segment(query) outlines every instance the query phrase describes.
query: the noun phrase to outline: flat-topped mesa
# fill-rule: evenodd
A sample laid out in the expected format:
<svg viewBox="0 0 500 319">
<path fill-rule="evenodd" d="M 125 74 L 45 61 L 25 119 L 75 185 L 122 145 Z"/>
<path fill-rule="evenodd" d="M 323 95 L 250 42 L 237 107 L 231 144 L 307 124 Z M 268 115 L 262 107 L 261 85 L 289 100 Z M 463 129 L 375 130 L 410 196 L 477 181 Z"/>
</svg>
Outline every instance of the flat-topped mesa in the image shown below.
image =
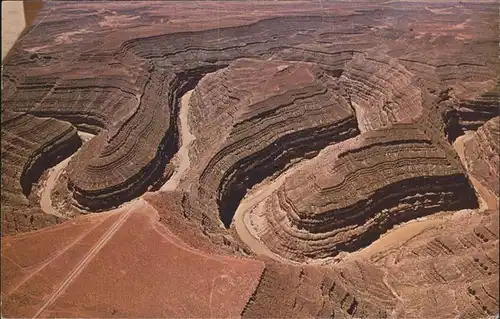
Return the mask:
<svg viewBox="0 0 500 319">
<path fill-rule="evenodd" d="M 365 133 L 351 140 L 329 147 L 285 179 L 280 187 L 250 212 L 254 231 L 271 250 L 285 257 L 298 260 L 334 256 L 341 251 L 354 251 L 368 245 L 388 229 L 396 224 L 440 211 L 478 207 L 477 199 L 459 163 L 438 145 L 434 144 L 428 136 L 414 125 L 396 124 L 391 128 Z"/>
<path fill-rule="evenodd" d="M 54 216 L 43 213 L 38 206 L 30 200 L 33 184 L 37 182 L 42 174 L 49 166 L 62 160 L 70 155 L 80 147 L 81 141 L 77 134 L 76 128 L 69 123 L 50 118 L 39 118 L 26 114 L 3 110 L 2 115 L 2 138 L 1 142 L 2 156 L 2 197 L 1 201 L 2 207 L 2 233 L 7 234 L 40 228 L 47 225 L 56 223 L 58 219 Z"/>
<path fill-rule="evenodd" d="M 188 183 L 195 181 L 191 190 L 203 211 L 216 211 L 218 205 L 221 221 L 228 227 L 231 223 L 236 208 L 248 189 L 265 178 L 281 170 L 294 159 L 306 157 L 330 144 L 350 138 L 359 133 L 355 117 L 338 84 L 337 80 L 327 75 L 320 69 L 308 63 L 243 59 L 234 62 L 227 68 L 208 75 L 202 79 L 191 96 L 190 125 L 195 138 L 190 152 L 191 166 L 197 169 L 191 176 Z"/>
<path fill-rule="evenodd" d="M 423 109 L 420 89 L 414 82 L 414 75 L 395 59 L 382 54 L 365 54 L 359 53 L 354 55 L 352 60 L 347 63 L 345 70 L 340 78 L 350 98 L 352 105 L 355 109 L 361 132 L 364 132 L 384 127 L 397 122 L 410 122 L 420 116 Z"/>
<path fill-rule="evenodd" d="M 490 192 L 496 196 L 498 201 L 499 193 L 499 164 L 500 142 L 500 118 L 498 116 L 488 121 L 475 132 L 471 139 L 465 142 L 464 147 L 464 153 L 468 172 L 474 177 L 480 181 Z"/>
</svg>

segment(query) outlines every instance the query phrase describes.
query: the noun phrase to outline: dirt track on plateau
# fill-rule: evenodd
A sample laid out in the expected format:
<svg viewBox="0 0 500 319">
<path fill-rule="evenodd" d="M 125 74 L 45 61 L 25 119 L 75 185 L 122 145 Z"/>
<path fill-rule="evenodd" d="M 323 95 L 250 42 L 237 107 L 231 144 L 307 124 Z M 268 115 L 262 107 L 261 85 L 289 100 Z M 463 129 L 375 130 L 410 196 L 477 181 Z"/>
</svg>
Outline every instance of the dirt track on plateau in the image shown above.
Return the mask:
<svg viewBox="0 0 500 319">
<path fill-rule="evenodd" d="M 55 301 L 81 272 L 86 266 L 99 252 L 120 228 L 129 217 L 134 209 L 139 209 L 144 204 L 143 201 L 138 201 L 131 205 L 129 205 L 125 212 L 121 213 L 120 217 L 113 223 L 97 242 L 68 274 L 59 286 L 40 308 L 34 316 L 34 318 L 38 317 L 41 313 Z"/>
<path fill-rule="evenodd" d="M 3 314 L 10 317 L 129 317 L 201 317 L 209 313 L 211 317 L 237 317 L 258 283 L 263 270 L 263 263 L 255 260 L 207 254 L 192 247 L 181 240 L 160 222 L 157 211 L 143 199 L 138 199 L 121 208 L 109 212 L 89 215 L 52 227 L 38 231 L 7 238 L 2 245 L 2 288 Z M 20 297 L 30 295 L 31 303 L 24 303 Z M 116 298 L 116 293 L 109 293 L 110 286 L 122 297 Z M 234 297 L 228 298 L 227 291 L 235 291 Z"/>
</svg>

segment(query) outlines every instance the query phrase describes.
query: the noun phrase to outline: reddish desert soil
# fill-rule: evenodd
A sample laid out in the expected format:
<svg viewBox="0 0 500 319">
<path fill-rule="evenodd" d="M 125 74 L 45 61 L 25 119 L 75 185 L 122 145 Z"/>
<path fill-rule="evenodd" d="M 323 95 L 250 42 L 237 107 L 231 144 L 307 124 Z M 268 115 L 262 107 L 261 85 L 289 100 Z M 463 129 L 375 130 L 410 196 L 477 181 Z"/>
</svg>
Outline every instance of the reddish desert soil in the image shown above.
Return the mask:
<svg viewBox="0 0 500 319">
<path fill-rule="evenodd" d="M 158 213 L 144 200 L 137 200 L 126 208 L 103 214 L 94 214 L 36 232 L 5 238 L 2 244 L 2 286 L 3 316 L 10 317 L 76 317 L 191 317 L 235 317 L 239 315 L 256 286 L 263 270 L 263 262 L 247 259 L 207 255 L 183 243 L 158 221 Z"/>
</svg>

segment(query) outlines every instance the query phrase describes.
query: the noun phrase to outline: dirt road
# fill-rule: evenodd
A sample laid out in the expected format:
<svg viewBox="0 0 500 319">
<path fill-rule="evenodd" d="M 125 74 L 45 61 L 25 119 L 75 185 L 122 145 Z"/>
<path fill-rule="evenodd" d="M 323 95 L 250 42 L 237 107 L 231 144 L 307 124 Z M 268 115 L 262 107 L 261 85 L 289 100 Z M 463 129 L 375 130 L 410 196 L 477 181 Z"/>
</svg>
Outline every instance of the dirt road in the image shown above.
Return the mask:
<svg viewBox="0 0 500 319">
<path fill-rule="evenodd" d="M 56 289 L 39 309 L 33 318 L 40 316 L 44 310 L 52 304 L 64 291 L 81 272 L 86 266 L 106 244 L 120 228 L 135 210 L 139 209 L 145 205 L 144 201 L 141 199 L 126 207 L 122 214 L 101 237 L 97 243 L 90 249 L 78 263 L 68 274 Z"/>
<path fill-rule="evenodd" d="M 2 1 L 2 61 L 12 47 L 19 36 L 22 32 L 26 25 L 25 21 L 23 4 L 22 1 Z"/>
</svg>

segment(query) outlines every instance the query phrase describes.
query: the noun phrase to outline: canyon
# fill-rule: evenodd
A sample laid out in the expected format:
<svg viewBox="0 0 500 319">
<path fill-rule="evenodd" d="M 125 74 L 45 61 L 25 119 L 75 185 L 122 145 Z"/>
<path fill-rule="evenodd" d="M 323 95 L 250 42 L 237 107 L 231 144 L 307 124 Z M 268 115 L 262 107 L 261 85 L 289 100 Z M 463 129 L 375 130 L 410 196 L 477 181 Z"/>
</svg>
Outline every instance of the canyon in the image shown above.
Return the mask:
<svg viewBox="0 0 500 319">
<path fill-rule="evenodd" d="M 500 119 L 500 83 L 498 57 L 498 5 L 492 2 L 402 2 L 396 1 L 338 2 L 165 2 L 141 1 L 124 3 L 47 2 L 33 25 L 25 30 L 2 64 L 2 252 L 1 285 L 2 315 L 6 317 L 216 317 L 280 318 L 315 317 L 417 318 L 484 318 L 499 315 L 498 251 Z"/>
</svg>

